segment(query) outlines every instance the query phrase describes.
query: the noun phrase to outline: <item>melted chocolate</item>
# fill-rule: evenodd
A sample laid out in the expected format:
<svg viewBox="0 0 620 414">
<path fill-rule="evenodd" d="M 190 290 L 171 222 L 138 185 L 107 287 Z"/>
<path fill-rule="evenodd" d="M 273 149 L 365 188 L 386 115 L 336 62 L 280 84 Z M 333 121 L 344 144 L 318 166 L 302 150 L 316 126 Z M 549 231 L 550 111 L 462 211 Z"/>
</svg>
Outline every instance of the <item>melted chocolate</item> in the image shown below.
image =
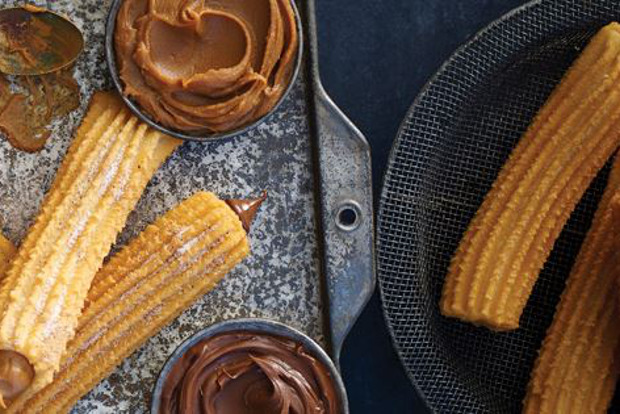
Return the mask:
<svg viewBox="0 0 620 414">
<path fill-rule="evenodd" d="M 319 361 L 307 352 L 300 344 L 284 338 L 247 332 L 231 332 L 207 339 L 194 346 L 180 358 L 170 372 L 164 384 L 160 414 L 317 414 L 336 414 L 340 413 L 338 396 L 329 370 Z"/>
<path fill-rule="evenodd" d="M 5 409 L 12 400 L 24 392 L 32 383 L 34 376 L 34 369 L 26 357 L 17 352 L 8 350 L 0 350 L 0 406 Z"/>
<path fill-rule="evenodd" d="M 251 224 L 259 208 L 266 199 L 267 197 L 267 193 L 268 192 L 264 191 L 261 197 L 255 199 L 247 200 L 242 200 L 234 199 L 226 200 L 226 202 L 231 208 L 239 217 L 246 232 L 249 232 Z"/>
</svg>

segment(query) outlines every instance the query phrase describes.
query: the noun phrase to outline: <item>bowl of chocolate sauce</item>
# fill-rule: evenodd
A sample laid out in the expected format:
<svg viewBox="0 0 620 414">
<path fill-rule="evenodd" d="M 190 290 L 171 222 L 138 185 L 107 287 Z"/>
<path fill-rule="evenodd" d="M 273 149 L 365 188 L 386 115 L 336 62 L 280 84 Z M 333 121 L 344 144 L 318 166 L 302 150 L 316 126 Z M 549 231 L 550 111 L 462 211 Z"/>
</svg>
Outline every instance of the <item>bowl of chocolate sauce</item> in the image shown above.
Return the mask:
<svg viewBox="0 0 620 414">
<path fill-rule="evenodd" d="M 199 332 L 182 343 L 164 365 L 153 392 L 151 407 L 151 414 L 192 414 L 196 413 L 231 414 L 348 414 L 348 406 L 345 388 L 338 370 L 320 345 L 303 333 L 278 322 L 262 319 L 236 319 L 219 323 Z"/>
</svg>

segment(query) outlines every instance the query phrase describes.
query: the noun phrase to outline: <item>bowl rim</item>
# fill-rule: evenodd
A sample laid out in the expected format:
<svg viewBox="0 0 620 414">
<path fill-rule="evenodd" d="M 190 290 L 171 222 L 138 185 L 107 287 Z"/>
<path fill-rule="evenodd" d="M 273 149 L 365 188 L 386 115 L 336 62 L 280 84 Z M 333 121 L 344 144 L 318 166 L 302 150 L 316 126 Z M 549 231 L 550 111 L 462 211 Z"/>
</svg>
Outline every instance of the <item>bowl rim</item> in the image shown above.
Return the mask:
<svg viewBox="0 0 620 414">
<path fill-rule="evenodd" d="M 182 342 L 167 359 L 160 372 L 151 394 L 150 414 L 158 414 L 160 409 L 161 395 L 165 381 L 178 359 L 190 349 L 201 341 L 221 334 L 240 331 L 278 336 L 292 340 L 302 345 L 306 351 L 310 352 L 314 356 L 327 368 L 333 380 L 335 389 L 340 401 L 341 410 L 342 414 L 349 414 L 348 397 L 342 377 L 337 367 L 327 353 L 317 342 L 301 331 L 285 324 L 274 320 L 261 318 L 241 318 L 221 321 L 200 330 Z"/>
<path fill-rule="evenodd" d="M 116 19 L 121 5 L 124 0 L 113 0 L 107 16 L 105 28 L 105 59 L 115 88 L 125 103 L 136 116 L 151 127 L 163 133 L 182 140 L 201 142 L 217 142 L 229 140 L 244 134 L 262 124 L 277 112 L 290 93 L 297 81 L 301 70 L 305 45 L 304 31 L 300 12 L 295 0 L 290 0 L 294 12 L 298 35 L 298 45 L 296 53 L 294 69 L 287 87 L 274 106 L 265 114 L 251 123 L 229 131 L 211 134 L 203 134 L 193 135 L 167 127 L 157 122 L 144 112 L 139 104 L 123 93 L 123 84 L 118 71 L 114 43 L 114 34 L 116 26 Z"/>
</svg>

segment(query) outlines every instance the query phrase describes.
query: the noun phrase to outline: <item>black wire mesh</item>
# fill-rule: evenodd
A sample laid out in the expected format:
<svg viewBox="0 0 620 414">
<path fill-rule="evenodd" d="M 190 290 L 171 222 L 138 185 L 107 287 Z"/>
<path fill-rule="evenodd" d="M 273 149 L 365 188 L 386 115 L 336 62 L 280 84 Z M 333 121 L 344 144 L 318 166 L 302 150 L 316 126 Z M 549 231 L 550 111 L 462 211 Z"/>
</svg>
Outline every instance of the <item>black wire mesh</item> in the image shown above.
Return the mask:
<svg viewBox="0 0 620 414">
<path fill-rule="evenodd" d="M 534 290 L 517 331 L 499 334 L 442 317 L 439 312 L 438 303 L 449 261 L 470 221 L 512 149 L 544 101 L 591 36 L 604 24 L 620 19 L 620 0 L 545 0 L 530 3 L 491 25 L 458 51 L 445 65 L 417 99 L 404 122 L 392 153 L 384 184 L 378 221 L 378 270 L 385 314 L 398 352 L 412 380 L 435 411 L 462 413 L 519 413 L 531 369 L 546 330 L 550 323 L 565 281 L 604 187 L 607 170 L 601 172 L 570 219 L 555 247 Z"/>
</svg>

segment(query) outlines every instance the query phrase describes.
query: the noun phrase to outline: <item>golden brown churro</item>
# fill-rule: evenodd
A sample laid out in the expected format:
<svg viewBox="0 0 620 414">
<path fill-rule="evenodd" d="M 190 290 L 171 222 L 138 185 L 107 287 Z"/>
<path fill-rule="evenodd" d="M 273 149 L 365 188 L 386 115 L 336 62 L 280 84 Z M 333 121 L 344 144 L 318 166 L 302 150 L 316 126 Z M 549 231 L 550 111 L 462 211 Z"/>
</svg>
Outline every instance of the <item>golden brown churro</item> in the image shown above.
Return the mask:
<svg viewBox="0 0 620 414">
<path fill-rule="evenodd" d="M 620 24 L 612 23 L 601 30 L 591 41 L 552 94 L 514 150 L 466 232 L 452 261 L 444 287 L 441 308 L 442 314 L 498 330 L 509 330 L 518 328 L 521 315 L 540 272 L 556 240 L 574 208 L 597 173 L 620 144 Z"/>
<path fill-rule="evenodd" d="M 17 251 L 16 247 L 7 238 L 0 234 L 0 281 L 4 280 L 5 273 L 11 261 L 15 255 Z"/>
<path fill-rule="evenodd" d="M 30 394 L 50 383 L 65 351 L 67 343 L 73 336 L 92 280 L 154 172 L 179 144 L 179 141 L 149 129 L 130 114 L 116 95 L 109 93 L 95 94 L 90 110 L 76 136 L 34 223 L 9 268 L 0 293 L 0 350 L 12 352 L 0 353 L 0 368 L 5 363 L 21 363 L 24 357 L 34 370 L 34 380 L 26 392 Z M 9 395 L 3 393 L 4 399 L 12 400 L 21 391 L 13 389 Z M 11 378 L 3 378 L 4 382 L 11 382 Z"/>
<path fill-rule="evenodd" d="M 619 241 L 615 236 L 620 230 L 620 157 L 617 157 L 604 195 L 569 278 L 552 323 L 545 338 L 533 371 L 524 403 L 524 413 L 541 414 L 550 413 L 606 413 L 611 401 L 620 370 L 620 352 L 619 299 L 616 284 L 620 270 Z"/>
<path fill-rule="evenodd" d="M 76 336 L 70 343 L 60 369 L 53 382 L 29 399 L 24 395 L 11 405 L 8 412 L 43 413 L 60 413 L 68 411 L 78 399 L 105 377 L 125 358 L 195 301 L 207 292 L 249 253 L 248 238 L 239 218 L 227 204 L 210 193 L 198 193 L 161 217 L 111 259 L 96 276 L 88 297 L 88 305 L 80 318 Z"/>
</svg>

